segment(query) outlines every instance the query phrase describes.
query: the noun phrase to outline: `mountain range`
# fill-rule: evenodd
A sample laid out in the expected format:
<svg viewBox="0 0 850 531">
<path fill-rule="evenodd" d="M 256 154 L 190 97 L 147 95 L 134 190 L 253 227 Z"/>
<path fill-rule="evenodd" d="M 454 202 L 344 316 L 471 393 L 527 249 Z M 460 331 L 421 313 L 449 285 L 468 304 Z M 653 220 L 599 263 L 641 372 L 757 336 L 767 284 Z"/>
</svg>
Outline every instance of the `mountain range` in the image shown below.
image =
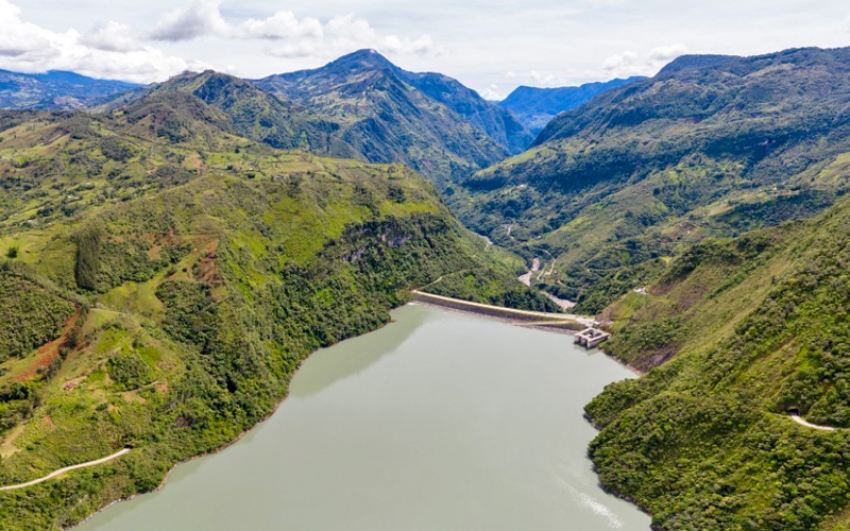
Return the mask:
<svg viewBox="0 0 850 531">
<path fill-rule="evenodd" d="M 278 148 L 305 148 L 315 152 L 381 163 L 402 162 L 415 169 L 444 189 L 459 179 L 527 149 L 545 121 L 629 79 L 562 89 L 519 89 L 507 100 L 496 106 L 456 80 L 438 73 L 415 73 L 401 69 L 373 50 L 361 50 L 340 58 L 319 69 L 275 75 L 252 81 L 212 72 L 185 73 L 165 82 L 145 87 L 122 82 L 98 80 L 67 72 L 49 72 L 45 74 L 21 74 L 0 71 L 0 108 L 46 110 L 92 108 L 102 110 L 124 106 L 140 98 L 181 87 L 184 95 L 197 90 L 201 99 L 220 98 L 218 105 L 225 114 L 236 114 L 231 118 L 239 133 Z M 526 125 L 532 124 L 533 134 Z"/>
<path fill-rule="evenodd" d="M 625 79 L 616 79 L 606 82 L 594 82 L 575 87 L 544 88 L 521 86 L 516 89 L 506 98 L 496 104 L 511 111 L 524 126 L 534 135 L 539 134 L 551 120 L 561 113 L 577 108 L 605 91 L 645 79 L 645 77 L 639 76 Z"/>
<path fill-rule="evenodd" d="M 59 71 L 51 71 L 41 74 L 27 74 L 0 70 L 0 109 L 62 110 L 88 108 L 118 94 L 137 88 L 139 85 L 127 82 L 95 79 L 71 72 Z"/>
<path fill-rule="evenodd" d="M 87 111 L 0 111 L 0 438 L 0 485 L 27 481 L 67 465 L 101 457 L 127 445 L 135 449 L 102 473 L 89 468 L 26 491 L 0 492 L 0 529 L 40 529 L 72 526 L 112 501 L 156 488 L 174 463 L 224 446 L 271 411 L 301 361 L 315 349 L 381 326 L 412 289 L 440 281 L 441 294 L 526 309 L 557 311 L 538 289 L 575 301 L 613 334 L 605 350 L 646 375 L 612 385 L 586 407 L 586 415 L 601 431 L 588 450 L 604 487 L 651 512 L 656 530 L 845 530 L 850 528 L 850 361 L 850 276 L 850 49 L 805 48 L 752 57 L 683 55 L 649 79 L 625 80 L 552 119 L 535 140 L 511 110 L 492 105 L 448 76 L 403 71 L 373 51 L 357 51 L 322 68 L 251 81 L 213 72 L 183 74 L 163 83 L 110 93 L 102 87 L 74 96 Z M 539 113 L 565 94 L 522 90 L 512 96 L 512 106 Z M 514 279 L 536 258 L 542 262 L 529 290 Z M 55 106 L 64 76 L 76 87 L 86 83 L 72 76 L 52 74 Z M 821 430 L 795 423 L 789 410 L 826 428 Z"/>
<path fill-rule="evenodd" d="M 135 94 L 124 104 L 111 104 L 100 113 L 9 111 L 0 113 L 0 360 L 0 433 L 3 443 L 0 485 L 13 484 L 39 477 L 56 468 L 99 458 L 127 445 L 136 448 L 103 474 L 91 468 L 25 491 L 0 492 L 0 529 L 41 529 L 70 527 L 114 500 L 155 489 L 175 463 L 224 446 L 271 412 L 301 361 L 318 348 L 376 328 L 389 321 L 389 310 L 407 301 L 410 289 L 442 279 L 442 291 L 468 299 L 537 310 L 555 310 L 551 301 L 515 281 L 523 262 L 465 230 L 442 204 L 433 186 L 403 164 L 373 165 L 358 160 L 324 157 L 306 149 L 335 150 L 333 143 L 322 145 L 327 123 L 258 89 L 251 83 L 212 73 L 182 76 Z M 271 130 L 284 148 L 302 142 L 295 150 L 277 149 L 264 134 Z M 43 430 L 42 418 L 50 418 L 50 429 Z"/>
<path fill-rule="evenodd" d="M 374 50 L 363 50 L 343 57 L 319 69 L 272 76 L 255 81 L 258 87 L 281 98 L 295 102 L 340 125 L 340 138 L 363 154 L 367 160 L 375 162 L 403 162 L 442 185 L 503 159 L 511 153 L 519 153 L 533 141 L 532 135 L 511 113 L 488 102 L 455 80 L 439 74 L 408 72 L 397 67 Z"/>
<path fill-rule="evenodd" d="M 478 173 L 463 182 L 471 195 L 454 202 L 465 224 L 496 241 L 531 256 L 554 257 L 553 273 L 538 280 L 561 297 L 579 301 L 586 311 L 597 312 L 637 285 L 668 258 L 703 238 L 728 236 L 819 213 L 847 189 L 844 157 L 850 152 L 848 50 L 801 49 L 754 57 L 681 56 L 656 76 L 605 92 L 583 106 L 560 115 L 547 126 L 528 151 Z"/>
</svg>

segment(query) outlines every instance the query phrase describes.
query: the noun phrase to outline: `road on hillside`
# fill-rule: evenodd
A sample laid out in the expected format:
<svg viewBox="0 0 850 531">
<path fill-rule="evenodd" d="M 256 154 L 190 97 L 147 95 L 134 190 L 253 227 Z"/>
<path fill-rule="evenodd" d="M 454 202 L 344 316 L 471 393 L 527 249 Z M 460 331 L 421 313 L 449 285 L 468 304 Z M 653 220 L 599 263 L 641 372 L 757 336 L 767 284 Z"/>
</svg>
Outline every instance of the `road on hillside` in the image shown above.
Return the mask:
<svg viewBox="0 0 850 531">
<path fill-rule="evenodd" d="M 836 428 L 825 426 L 818 425 L 810 423 L 800 417 L 798 413 L 793 412 L 789 412 L 790 417 L 797 423 L 803 426 L 813 429 L 824 431 L 835 431 Z"/>
<path fill-rule="evenodd" d="M 97 460 L 63 468 L 55 471 L 44 477 L 22 484 L 0 487 L 0 491 L 8 491 L 30 487 L 49 480 L 67 472 L 75 470 L 99 465 L 111 461 L 129 453 L 132 449 L 125 448 L 120 451 L 110 456 Z"/>
</svg>

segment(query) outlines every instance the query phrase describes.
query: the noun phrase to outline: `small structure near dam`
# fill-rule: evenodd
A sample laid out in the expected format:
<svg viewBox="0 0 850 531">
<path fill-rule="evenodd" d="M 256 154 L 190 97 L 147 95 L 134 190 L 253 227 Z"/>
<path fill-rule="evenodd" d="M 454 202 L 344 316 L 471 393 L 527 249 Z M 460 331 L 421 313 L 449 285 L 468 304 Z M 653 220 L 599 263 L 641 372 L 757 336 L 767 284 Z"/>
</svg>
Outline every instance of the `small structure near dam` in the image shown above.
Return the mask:
<svg viewBox="0 0 850 531">
<path fill-rule="evenodd" d="M 574 342 L 587 348 L 593 348 L 610 338 L 610 334 L 594 328 L 593 327 L 589 327 L 575 334 Z"/>
</svg>

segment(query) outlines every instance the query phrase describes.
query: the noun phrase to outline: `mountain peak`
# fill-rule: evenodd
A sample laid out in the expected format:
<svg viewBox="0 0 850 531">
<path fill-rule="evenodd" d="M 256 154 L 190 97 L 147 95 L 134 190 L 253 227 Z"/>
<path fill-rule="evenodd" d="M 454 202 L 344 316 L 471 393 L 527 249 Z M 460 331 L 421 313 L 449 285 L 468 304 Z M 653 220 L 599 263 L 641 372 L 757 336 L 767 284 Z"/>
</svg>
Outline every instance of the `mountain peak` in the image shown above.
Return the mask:
<svg viewBox="0 0 850 531">
<path fill-rule="evenodd" d="M 349 70 L 384 68 L 395 70 L 397 67 L 385 57 L 373 49 L 362 49 L 341 57 L 327 65 L 327 68 L 333 68 Z"/>
</svg>

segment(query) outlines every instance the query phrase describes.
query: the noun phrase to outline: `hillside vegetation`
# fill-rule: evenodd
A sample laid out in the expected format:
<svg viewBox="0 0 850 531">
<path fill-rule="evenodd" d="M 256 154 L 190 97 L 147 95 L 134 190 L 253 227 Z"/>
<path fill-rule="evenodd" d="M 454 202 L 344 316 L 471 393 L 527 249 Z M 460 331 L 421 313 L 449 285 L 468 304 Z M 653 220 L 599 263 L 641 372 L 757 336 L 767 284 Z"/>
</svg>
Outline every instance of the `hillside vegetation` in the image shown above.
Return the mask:
<svg viewBox="0 0 850 531">
<path fill-rule="evenodd" d="M 96 110 L 114 114 L 124 114 L 131 123 L 143 118 L 155 120 L 155 133 L 177 142 L 188 139 L 191 135 L 184 125 L 202 121 L 203 127 L 210 131 L 207 136 L 213 136 L 221 130 L 265 144 L 278 149 L 301 149 L 317 154 L 366 160 L 364 155 L 341 139 L 339 125 L 319 116 L 302 106 L 266 93 L 250 82 L 236 77 L 211 71 L 200 73 L 184 73 L 165 82 L 127 93 L 101 106 Z"/>
<path fill-rule="evenodd" d="M 111 501 L 157 487 L 174 463 L 222 447 L 271 412 L 301 361 L 316 349 L 387 324 L 390 310 L 405 302 L 409 289 L 428 285 L 442 276 L 475 273 L 488 289 L 458 294 L 481 301 L 504 300 L 532 309 L 551 309 L 551 303 L 514 281 L 521 263 L 463 230 L 439 200 L 433 187 L 403 165 L 370 165 L 359 161 L 325 158 L 303 151 L 282 151 L 238 135 L 250 128 L 221 110 L 231 103 L 225 95 L 205 91 L 214 76 L 197 85 L 149 95 L 102 115 L 63 113 L 4 113 L 0 117 L 0 349 L 0 486 L 25 482 L 62 467 L 104 457 L 127 445 L 134 450 L 117 460 L 26 489 L 0 493 L 0 530 L 61 528 L 79 522 Z"/>
<path fill-rule="evenodd" d="M 606 349 L 642 369 L 656 368 L 643 378 L 614 384 L 587 406 L 587 413 L 602 430 L 589 451 L 605 486 L 636 501 L 652 513 L 655 527 L 666 530 L 844 530 L 850 523 L 850 483 L 847 479 L 850 461 L 850 364 L 846 353 L 850 342 L 850 275 L 850 203 L 842 201 L 820 217 L 730 239 L 703 241 L 674 261 L 645 294 L 630 293 L 605 313 L 614 323 L 614 337 Z M 809 422 L 846 429 L 820 431 L 798 425 L 786 413 L 794 408 Z"/>
<path fill-rule="evenodd" d="M 539 255 L 552 273 L 539 279 L 540 285 L 562 297 L 578 301 L 583 312 L 598 312 L 627 290 L 640 287 L 658 268 L 658 260 L 676 256 L 707 236 L 727 237 L 820 213 L 848 189 L 850 82 L 850 49 L 802 49 L 749 58 L 687 56 L 676 60 L 653 78 L 607 91 L 582 107 L 559 116 L 539 136 L 531 150 L 479 173 L 464 183 L 468 191 L 450 198 L 462 220 L 475 230 L 530 257 Z"/>
<path fill-rule="evenodd" d="M 373 50 L 363 50 L 343 57 L 319 69 L 272 76 L 256 81 L 259 87 L 281 98 L 293 101 L 306 107 L 340 126 L 339 138 L 371 162 L 399 162 L 407 164 L 442 187 L 525 149 L 533 139 L 527 129 L 508 111 L 483 100 L 478 94 L 450 78 L 439 74 L 406 72 Z"/>
</svg>

